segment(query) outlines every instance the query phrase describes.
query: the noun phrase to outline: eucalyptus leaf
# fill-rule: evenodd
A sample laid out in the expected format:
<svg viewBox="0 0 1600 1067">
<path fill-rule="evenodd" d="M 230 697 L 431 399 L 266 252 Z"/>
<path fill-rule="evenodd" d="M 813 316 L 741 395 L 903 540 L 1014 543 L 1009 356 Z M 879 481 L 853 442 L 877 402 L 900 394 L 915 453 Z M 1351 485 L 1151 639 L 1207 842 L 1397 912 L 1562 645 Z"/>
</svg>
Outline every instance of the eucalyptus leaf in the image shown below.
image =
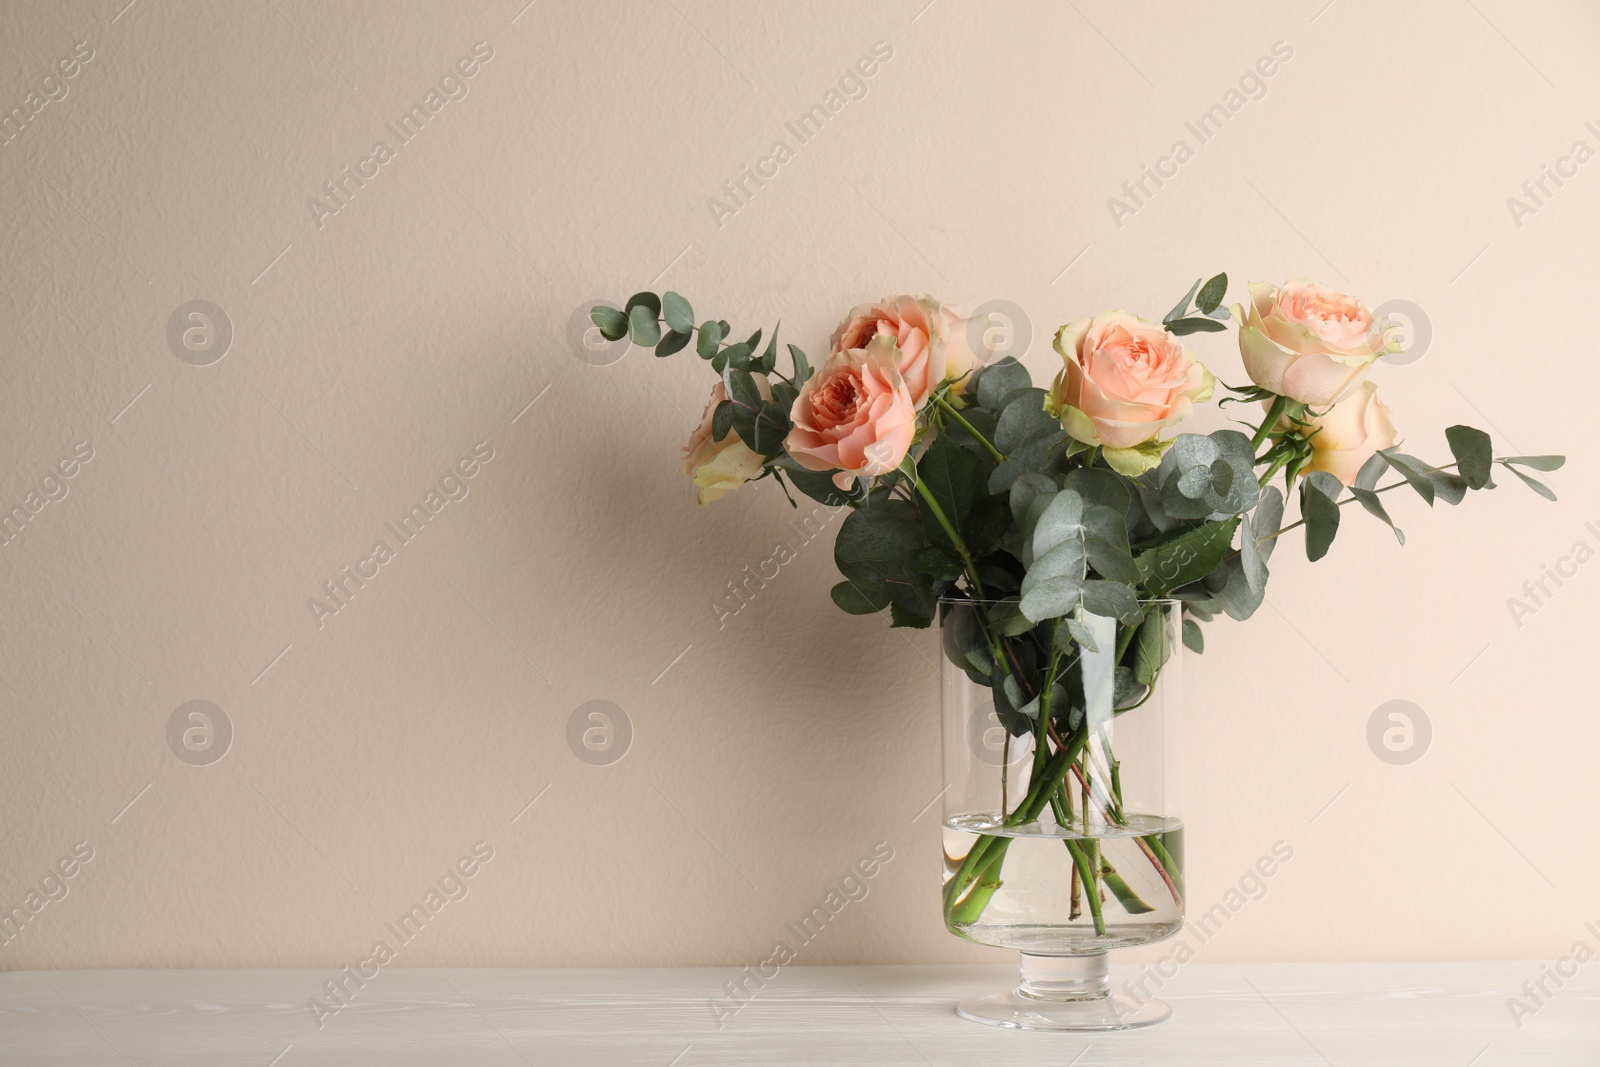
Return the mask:
<svg viewBox="0 0 1600 1067">
<path fill-rule="evenodd" d="M 1199 291 L 1195 299 L 1196 308 L 1208 314 L 1216 310 L 1226 294 L 1228 282 L 1226 273 L 1219 273 L 1207 281 Z"/>
<path fill-rule="evenodd" d="M 651 317 L 659 317 L 661 306 L 660 298 L 652 292 L 638 292 L 630 297 L 626 303 L 624 309 L 629 315 L 631 320 L 632 313 L 636 307 L 645 307 Z"/>
<path fill-rule="evenodd" d="M 629 330 L 631 339 L 634 344 L 646 348 L 655 346 L 661 338 L 660 324 L 655 311 L 642 304 L 632 306 L 629 312 Z"/>
<path fill-rule="evenodd" d="M 1125 623 L 1135 622 L 1140 618 L 1142 611 L 1137 596 L 1129 586 L 1118 582 L 1091 579 L 1083 583 L 1081 596 L 1083 608 L 1093 614 L 1114 618 Z"/>
<path fill-rule="evenodd" d="M 1204 637 L 1202 629 L 1195 619 L 1186 618 L 1183 623 L 1182 632 L 1182 639 L 1186 648 L 1197 654 L 1202 654 L 1204 650 Z"/>
<path fill-rule="evenodd" d="M 701 358 L 710 359 L 717 355 L 720 347 L 721 341 L 727 334 L 719 322 L 708 320 L 701 324 L 696 345 L 697 352 Z"/>
<path fill-rule="evenodd" d="M 1357 486 L 1352 486 L 1350 491 L 1356 500 L 1371 514 L 1375 516 L 1390 526 L 1402 547 L 1405 543 L 1405 537 L 1403 533 L 1395 524 L 1387 512 L 1381 500 L 1376 492 Z"/>
<path fill-rule="evenodd" d="M 679 294 L 670 291 L 663 294 L 661 304 L 662 316 L 672 331 L 688 334 L 694 330 L 694 315 L 690 304 Z"/>
<path fill-rule="evenodd" d="M 1565 457 L 1560 455 L 1542 455 L 1540 456 L 1512 456 L 1502 457 L 1498 460 L 1503 464 L 1513 464 L 1526 466 L 1539 471 L 1548 472 L 1559 469 L 1565 464 Z"/>
<path fill-rule="evenodd" d="M 1509 464 L 1504 464 L 1507 470 L 1514 474 L 1530 488 L 1547 499 L 1554 501 L 1558 498 L 1554 491 L 1544 483 L 1526 474 Z"/>
<path fill-rule="evenodd" d="M 598 327 L 603 337 L 609 341 L 619 340 L 629 332 L 629 318 L 626 312 L 604 305 L 597 305 L 590 310 L 591 321 Z"/>
<path fill-rule="evenodd" d="M 1306 477 L 1301 494 L 1301 511 L 1306 523 L 1306 549 L 1308 559 L 1313 562 L 1325 556 L 1337 532 L 1341 516 L 1337 498 L 1344 486 L 1328 472 L 1316 471 Z"/>
<path fill-rule="evenodd" d="M 1491 486 L 1491 475 L 1493 459 L 1492 443 L 1488 434 L 1481 430 L 1465 425 L 1454 425 L 1446 429 L 1445 435 L 1459 471 L 1470 489 L 1480 489 Z"/>
<path fill-rule="evenodd" d="M 673 330 L 662 337 L 655 349 L 655 356 L 660 357 L 669 356 L 687 347 L 692 335 L 692 333 Z"/>
<path fill-rule="evenodd" d="M 1001 410 L 1003 401 L 1012 394 L 1032 387 L 1032 379 L 1027 369 L 1010 356 L 985 367 L 978 373 L 975 392 L 977 403 L 993 410 Z"/>
<path fill-rule="evenodd" d="M 1197 332 L 1221 332 L 1227 329 L 1226 324 L 1208 317 L 1188 317 L 1166 322 L 1166 329 L 1175 336 L 1183 336 Z"/>
<path fill-rule="evenodd" d="M 1182 300 L 1172 308 L 1164 318 L 1162 323 L 1167 324 L 1184 316 L 1188 309 L 1191 302 L 1201 287 L 1202 280 L 1197 278 Z"/>
<path fill-rule="evenodd" d="M 1391 448 L 1378 451 L 1390 467 L 1397 471 L 1430 506 L 1434 503 L 1435 495 L 1434 484 L 1429 476 L 1430 470 L 1422 461 Z"/>
</svg>

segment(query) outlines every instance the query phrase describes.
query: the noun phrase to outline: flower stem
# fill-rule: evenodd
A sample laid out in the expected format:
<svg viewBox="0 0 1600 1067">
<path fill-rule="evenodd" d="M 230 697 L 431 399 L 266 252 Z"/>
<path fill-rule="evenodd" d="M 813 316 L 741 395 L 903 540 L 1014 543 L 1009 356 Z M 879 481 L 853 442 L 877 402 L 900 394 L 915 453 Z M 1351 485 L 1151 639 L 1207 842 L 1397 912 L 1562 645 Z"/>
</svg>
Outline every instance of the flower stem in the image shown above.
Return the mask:
<svg viewBox="0 0 1600 1067">
<path fill-rule="evenodd" d="M 963 539 L 945 514 L 932 493 L 918 476 L 915 468 L 908 457 L 902 464 L 900 470 L 912 482 L 933 515 L 950 540 L 963 562 L 968 577 L 978 598 L 984 600 L 985 594 L 970 553 Z"/>
<path fill-rule="evenodd" d="M 1288 405 L 1288 398 L 1279 394 L 1273 401 L 1264 420 L 1252 439 L 1252 450 L 1258 448 L 1266 441 L 1281 418 Z"/>
<path fill-rule="evenodd" d="M 953 405 L 949 404 L 943 395 L 935 394 L 934 401 L 944 413 L 948 417 L 952 419 L 985 448 L 997 462 L 1005 462 L 1006 458 L 997 448 L 965 419 Z"/>
</svg>

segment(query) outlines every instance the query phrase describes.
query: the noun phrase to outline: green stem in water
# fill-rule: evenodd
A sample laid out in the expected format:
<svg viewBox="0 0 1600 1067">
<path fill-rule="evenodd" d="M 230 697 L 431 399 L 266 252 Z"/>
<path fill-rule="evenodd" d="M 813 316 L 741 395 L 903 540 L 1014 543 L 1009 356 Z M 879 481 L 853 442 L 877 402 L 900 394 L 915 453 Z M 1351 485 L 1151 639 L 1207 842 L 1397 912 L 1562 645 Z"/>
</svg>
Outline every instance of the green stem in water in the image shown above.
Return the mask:
<svg viewBox="0 0 1600 1067">
<path fill-rule="evenodd" d="M 1138 839 L 1142 850 L 1150 857 L 1174 897 L 1175 902 L 1181 905 L 1186 892 L 1181 872 L 1161 840 L 1159 835 L 1154 834 Z"/>
<path fill-rule="evenodd" d="M 1058 790 L 1087 740 L 1087 733 L 1079 731 L 1065 748 L 1059 749 L 1046 763 L 1043 769 L 1032 776 L 1029 792 L 1002 824 L 1008 828 L 1036 821 L 1048 805 L 1050 796 Z M 993 835 L 981 835 L 966 856 L 957 872 L 945 885 L 944 902 L 947 914 L 953 923 L 956 904 L 985 870 L 986 866 L 993 861 L 997 875 L 999 862 L 1008 846 L 1009 838 Z"/>
<path fill-rule="evenodd" d="M 934 398 L 935 402 L 945 415 L 953 420 L 986 449 L 997 462 L 1005 462 L 1006 458 L 997 448 L 964 418 L 954 406 L 950 404 L 942 394 L 936 394 Z"/>
<path fill-rule="evenodd" d="M 1081 842 L 1069 838 L 1065 843 L 1079 872 L 1085 888 L 1085 895 L 1089 905 L 1097 936 L 1106 936 L 1106 928 L 1097 881 L 1088 848 Z"/>
<path fill-rule="evenodd" d="M 947 925 L 953 927 L 970 924 L 978 919 L 994 894 L 1001 886 L 1000 869 L 1011 838 L 989 839 L 998 841 L 996 845 L 988 850 L 985 859 L 977 873 L 970 891 L 962 900 L 947 907 Z"/>
</svg>

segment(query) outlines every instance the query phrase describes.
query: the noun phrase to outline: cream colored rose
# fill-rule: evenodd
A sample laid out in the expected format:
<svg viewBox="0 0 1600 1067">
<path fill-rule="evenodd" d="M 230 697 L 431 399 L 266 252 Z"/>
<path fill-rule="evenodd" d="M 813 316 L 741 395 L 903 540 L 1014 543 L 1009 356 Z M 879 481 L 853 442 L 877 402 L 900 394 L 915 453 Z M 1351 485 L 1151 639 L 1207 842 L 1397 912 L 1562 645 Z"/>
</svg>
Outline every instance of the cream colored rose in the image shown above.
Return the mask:
<svg viewBox="0 0 1600 1067">
<path fill-rule="evenodd" d="M 1298 279 L 1275 288 L 1267 283 L 1249 283 L 1250 301 L 1248 308 L 1235 306 L 1233 311 L 1240 324 L 1239 342 L 1245 369 L 1259 387 L 1320 409 L 1351 395 L 1365 378 L 1372 363 L 1386 351 L 1382 331 L 1374 329 L 1372 313 L 1358 298 Z"/>
<path fill-rule="evenodd" d="M 729 398 L 723 383 L 719 380 L 714 387 L 703 414 L 701 422 L 692 433 L 683 450 L 685 473 L 691 476 L 697 488 L 697 503 L 707 504 L 734 490 L 760 473 L 765 461 L 761 456 L 750 449 L 732 429 L 719 441 L 712 441 L 714 411 L 721 402 Z M 762 399 L 771 401 L 772 394 L 767 377 L 760 373 L 751 373 Z"/>
<path fill-rule="evenodd" d="M 1077 441 L 1102 446 L 1106 460 L 1116 470 L 1131 477 L 1158 464 L 1167 443 L 1158 438 L 1163 429 L 1188 417 L 1197 401 L 1209 399 L 1214 387 L 1214 377 L 1165 329 L 1121 310 L 1064 325 L 1058 332 L 1054 344 L 1064 363 L 1046 402 L 1046 410 L 1060 419 L 1064 430 Z"/>
<path fill-rule="evenodd" d="M 1377 385 L 1365 381 L 1347 398 L 1334 405 L 1321 416 L 1311 416 L 1308 422 L 1292 424 L 1295 430 L 1308 438 L 1313 456 L 1305 472 L 1326 471 L 1348 486 L 1353 484 L 1360 469 L 1377 451 L 1395 446 L 1398 438 L 1387 405 L 1377 397 Z M 1286 420 L 1281 424 L 1287 428 L 1291 424 Z"/>
<path fill-rule="evenodd" d="M 929 297 L 897 296 L 855 307 L 835 331 L 830 342 L 830 353 L 867 348 L 875 337 L 892 337 L 900 371 L 916 409 L 921 410 L 931 393 L 946 381 L 964 382 L 976 363 L 984 361 L 990 353 L 974 349 L 968 338 L 969 320 Z"/>
</svg>

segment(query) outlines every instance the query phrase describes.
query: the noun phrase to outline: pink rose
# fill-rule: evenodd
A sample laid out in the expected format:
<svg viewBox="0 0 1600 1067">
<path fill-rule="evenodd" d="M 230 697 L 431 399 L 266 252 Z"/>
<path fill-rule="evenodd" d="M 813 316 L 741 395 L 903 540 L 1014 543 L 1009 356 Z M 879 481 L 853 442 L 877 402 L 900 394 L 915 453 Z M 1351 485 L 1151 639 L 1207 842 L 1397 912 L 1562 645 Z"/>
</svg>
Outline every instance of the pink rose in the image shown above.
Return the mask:
<svg viewBox="0 0 1600 1067">
<path fill-rule="evenodd" d="M 1276 289 L 1268 283 L 1250 283 L 1251 302 L 1248 310 L 1236 306 L 1233 311 L 1240 324 L 1239 345 L 1247 373 L 1259 387 L 1315 407 L 1324 407 L 1350 395 L 1365 378 L 1371 364 L 1386 351 L 1384 339 L 1367 307 L 1354 297 L 1300 280 L 1293 280 Z"/>
<path fill-rule="evenodd" d="M 1361 467 L 1378 451 L 1396 445 L 1397 435 L 1387 405 L 1377 397 L 1377 386 L 1365 381 L 1347 398 L 1335 404 L 1321 416 L 1309 416 L 1307 421 L 1292 424 L 1301 435 L 1307 437 L 1312 450 L 1312 459 L 1305 471 L 1327 471 L 1347 486 L 1353 484 Z"/>
<path fill-rule="evenodd" d="M 1108 464 L 1130 477 L 1156 466 L 1169 442 L 1159 440 L 1161 430 L 1188 417 L 1197 401 L 1209 399 L 1215 384 L 1212 375 L 1165 329 L 1120 310 L 1069 323 L 1058 331 L 1054 344 L 1064 364 L 1046 401 L 1046 410 L 1060 419 L 1065 432 L 1078 441 L 1103 447 Z"/>
<path fill-rule="evenodd" d="M 831 353 L 823 367 L 803 385 L 791 409 L 792 429 L 785 441 L 786 451 L 805 468 L 818 471 L 839 470 L 834 483 L 846 489 L 857 476 L 875 477 L 896 470 L 912 445 L 916 424 L 916 406 L 897 365 L 898 355 L 893 337 L 878 335 L 864 348 L 853 348 Z"/>
<path fill-rule="evenodd" d="M 710 503 L 726 493 L 736 489 L 761 472 L 765 459 L 750 449 L 732 429 L 720 440 L 712 441 L 714 411 L 729 395 L 720 379 L 714 387 L 699 425 L 692 433 L 683 450 L 684 472 L 692 477 L 698 489 L 697 502 L 702 505 Z M 762 399 L 771 400 L 772 394 L 767 377 L 759 373 L 751 373 Z"/>
<path fill-rule="evenodd" d="M 830 342 L 830 353 L 865 348 L 876 336 L 892 337 L 898 354 L 898 367 L 917 409 L 922 409 L 931 393 L 947 380 L 964 381 L 975 365 L 989 354 L 975 350 L 968 338 L 968 319 L 928 297 L 897 296 L 854 308 L 836 330 Z"/>
</svg>

